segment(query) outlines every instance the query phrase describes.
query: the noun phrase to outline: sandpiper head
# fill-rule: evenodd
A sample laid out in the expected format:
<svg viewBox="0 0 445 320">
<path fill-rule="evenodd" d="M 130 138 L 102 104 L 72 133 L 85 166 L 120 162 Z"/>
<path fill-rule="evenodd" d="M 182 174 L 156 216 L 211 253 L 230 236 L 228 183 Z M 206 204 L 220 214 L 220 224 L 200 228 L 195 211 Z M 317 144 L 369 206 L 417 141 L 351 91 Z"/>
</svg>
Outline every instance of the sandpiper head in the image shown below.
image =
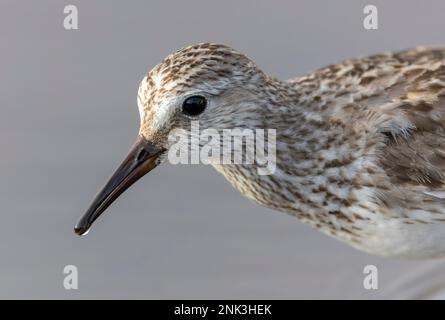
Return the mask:
<svg viewBox="0 0 445 320">
<path fill-rule="evenodd" d="M 251 60 L 244 55 L 225 45 L 203 43 L 184 48 L 168 56 L 145 76 L 140 85 L 137 98 L 141 121 L 140 136 L 167 147 L 166 134 L 175 128 L 190 128 L 191 120 L 199 120 L 201 126 L 216 128 L 230 124 L 224 123 L 229 120 L 241 122 L 246 120 L 239 117 L 226 117 L 234 113 L 244 113 L 246 106 L 261 85 L 264 75 Z"/>
<path fill-rule="evenodd" d="M 217 44 L 203 43 L 184 48 L 168 56 L 144 77 L 139 87 L 137 101 L 141 120 L 138 140 L 127 157 L 96 197 L 88 210 L 75 227 L 75 232 L 81 235 L 86 233 L 91 225 L 114 200 L 131 185 L 161 162 L 162 156 L 169 147 L 168 134 L 175 129 L 189 130 L 191 121 L 198 120 L 201 129 L 212 128 L 219 130 L 226 128 L 250 128 L 258 126 L 262 118 L 255 111 L 255 101 L 264 84 L 265 76 L 249 58 L 229 47 Z"/>
</svg>

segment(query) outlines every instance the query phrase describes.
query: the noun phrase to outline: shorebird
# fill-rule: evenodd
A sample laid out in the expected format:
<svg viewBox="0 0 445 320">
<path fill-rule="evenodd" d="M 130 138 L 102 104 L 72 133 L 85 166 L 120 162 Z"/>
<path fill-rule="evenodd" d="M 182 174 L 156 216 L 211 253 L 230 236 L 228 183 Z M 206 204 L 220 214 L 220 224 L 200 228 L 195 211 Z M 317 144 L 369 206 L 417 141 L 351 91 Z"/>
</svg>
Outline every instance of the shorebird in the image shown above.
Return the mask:
<svg viewBox="0 0 445 320">
<path fill-rule="evenodd" d="M 276 171 L 270 175 L 259 175 L 254 164 L 214 164 L 215 168 L 244 196 L 266 207 L 288 213 L 323 232 L 368 253 L 389 256 L 420 258 L 437 257 L 445 255 L 445 49 L 420 48 L 353 59 L 328 66 L 301 77 L 284 81 L 266 75 L 249 58 L 228 46 L 209 43 L 201 43 L 184 48 L 169 55 L 144 77 L 140 85 L 137 98 L 141 121 L 137 142 L 124 161 L 93 201 L 86 213 L 74 228 L 78 235 L 86 233 L 91 225 L 110 204 L 134 182 L 165 160 L 170 146 L 167 133 L 176 128 L 188 128 L 192 120 L 197 120 L 202 128 L 276 128 Z"/>
</svg>

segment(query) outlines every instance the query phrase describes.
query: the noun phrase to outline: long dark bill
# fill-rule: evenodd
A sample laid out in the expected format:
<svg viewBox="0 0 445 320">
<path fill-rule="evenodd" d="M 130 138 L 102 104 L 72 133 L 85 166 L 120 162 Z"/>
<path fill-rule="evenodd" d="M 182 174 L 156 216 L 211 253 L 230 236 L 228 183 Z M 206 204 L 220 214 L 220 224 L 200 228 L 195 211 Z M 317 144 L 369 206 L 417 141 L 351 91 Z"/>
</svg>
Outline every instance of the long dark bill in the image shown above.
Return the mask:
<svg viewBox="0 0 445 320">
<path fill-rule="evenodd" d="M 99 192 L 86 212 L 74 228 L 76 234 L 81 235 L 86 234 L 93 223 L 122 193 L 143 176 L 157 166 L 159 162 L 159 156 L 166 150 L 141 137 L 140 136 L 126 158 L 111 177 L 105 185 Z"/>
</svg>

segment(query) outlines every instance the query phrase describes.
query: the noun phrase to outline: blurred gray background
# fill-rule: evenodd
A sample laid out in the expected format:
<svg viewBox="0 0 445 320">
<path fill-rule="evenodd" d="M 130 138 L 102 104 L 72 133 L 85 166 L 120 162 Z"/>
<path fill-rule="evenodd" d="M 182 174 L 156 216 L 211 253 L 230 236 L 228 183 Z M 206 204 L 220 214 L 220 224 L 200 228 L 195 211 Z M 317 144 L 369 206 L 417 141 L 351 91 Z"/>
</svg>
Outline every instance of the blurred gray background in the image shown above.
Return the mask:
<svg viewBox="0 0 445 320">
<path fill-rule="evenodd" d="M 137 87 L 144 74 L 170 52 L 187 45 L 204 41 L 225 43 L 247 54 L 266 72 L 284 80 L 347 58 L 420 45 L 445 45 L 445 2 L 441 1 L 259 1 L 35 1 L 0 0 L 0 140 L 2 153 L 0 159 L 0 298 L 54 298 L 67 299 L 90 298 L 147 298 L 151 299 L 240 298 L 373 298 L 445 297 L 438 289 L 445 284 L 445 260 L 410 261 L 381 258 L 361 253 L 302 224 L 288 215 L 263 208 L 243 198 L 212 167 L 163 165 L 132 187 L 105 213 L 87 236 L 80 238 L 73 233 L 73 227 L 96 193 L 126 154 L 136 137 L 139 121 L 136 99 Z M 362 26 L 364 5 L 370 3 L 377 5 L 379 12 L 379 30 L 367 32 Z M 379 291 L 366 291 L 363 287 L 363 266 L 374 263 L 379 269 Z M 74 3 L 79 9 L 79 30 L 67 31 L 63 29 L 63 7 Z M 75 264 L 79 271 L 79 290 L 66 291 L 63 286 L 63 266 Z"/>
</svg>

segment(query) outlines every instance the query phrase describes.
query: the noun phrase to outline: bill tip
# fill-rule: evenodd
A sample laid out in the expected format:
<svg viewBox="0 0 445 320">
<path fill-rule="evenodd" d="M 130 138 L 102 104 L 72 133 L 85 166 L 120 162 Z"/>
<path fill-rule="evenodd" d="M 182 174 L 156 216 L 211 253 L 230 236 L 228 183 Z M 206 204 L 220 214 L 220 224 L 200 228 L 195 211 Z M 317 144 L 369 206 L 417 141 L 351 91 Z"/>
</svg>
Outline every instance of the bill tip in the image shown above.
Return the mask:
<svg viewBox="0 0 445 320">
<path fill-rule="evenodd" d="M 84 236 L 88 234 L 89 232 L 89 228 L 82 227 L 76 226 L 74 227 L 74 231 L 77 235 L 82 236 Z"/>
</svg>

